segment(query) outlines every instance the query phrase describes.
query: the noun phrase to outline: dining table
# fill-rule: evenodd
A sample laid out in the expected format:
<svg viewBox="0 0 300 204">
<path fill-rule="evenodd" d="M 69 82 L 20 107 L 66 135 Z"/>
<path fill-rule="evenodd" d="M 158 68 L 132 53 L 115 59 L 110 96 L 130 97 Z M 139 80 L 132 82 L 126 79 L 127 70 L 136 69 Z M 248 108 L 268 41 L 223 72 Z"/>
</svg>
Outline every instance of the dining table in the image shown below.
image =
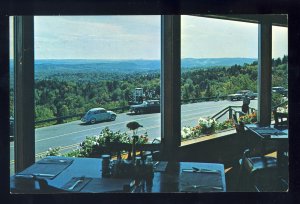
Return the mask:
<svg viewBox="0 0 300 204">
<path fill-rule="evenodd" d="M 24 170 L 10 177 L 10 188 L 12 193 L 34 193 L 36 189 L 40 188 L 37 183 L 29 184 L 25 178 L 33 175 L 46 181 L 48 185 L 72 193 L 101 193 L 124 192 L 124 186 L 130 187 L 130 191 L 125 192 L 142 193 L 157 193 L 184 192 L 188 193 L 219 192 L 226 192 L 226 187 L 224 165 L 219 163 L 182 162 L 176 161 L 153 161 L 151 182 L 142 178 L 137 180 L 136 177 L 130 177 L 116 178 L 112 176 L 103 176 L 102 171 L 102 166 L 103 162 L 102 158 L 80 158 L 53 156 L 48 156 L 36 162 Z"/>
<path fill-rule="evenodd" d="M 288 126 L 284 126 L 270 125 L 266 126 L 255 123 L 253 124 L 246 124 L 245 126 L 249 131 L 252 136 L 260 138 L 264 144 L 265 146 L 268 140 L 269 141 L 274 141 L 276 145 L 277 157 L 277 165 L 279 172 L 279 174 L 282 174 L 284 170 L 288 170 L 288 159 L 289 139 L 289 135 Z"/>
</svg>

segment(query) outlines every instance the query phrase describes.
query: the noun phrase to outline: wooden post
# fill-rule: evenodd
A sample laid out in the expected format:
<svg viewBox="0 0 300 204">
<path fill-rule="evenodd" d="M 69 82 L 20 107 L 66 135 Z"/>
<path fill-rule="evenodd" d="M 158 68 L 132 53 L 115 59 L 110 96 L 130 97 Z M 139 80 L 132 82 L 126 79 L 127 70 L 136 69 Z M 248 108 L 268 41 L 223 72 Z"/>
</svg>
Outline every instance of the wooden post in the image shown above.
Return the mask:
<svg viewBox="0 0 300 204">
<path fill-rule="evenodd" d="M 162 43 L 161 52 L 161 61 L 162 65 L 161 74 L 161 120 L 162 126 L 161 130 L 162 144 L 162 155 L 168 160 L 175 160 L 177 156 L 176 155 L 181 142 L 181 137 L 180 133 L 181 127 L 180 113 L 181 109 L 180 70 L 181 57 L 180 52 L 180 15 L 163 15 L 161 23 L 162 27 L 161 36 Z"/>
<path fill-rule="evenodd" d="M 259 93 L 258 102 L 258 116 L 257 114 L 258 123 L 262 125 L 270 125 L 271 121 L 271 96 L 272 74 L 272 25 L 270 20 L 266 17 L 261 20 L 259 25 L 258 40 L 258 55 L 259 53 L 258 60 L 258 95 Z"/>
<path fill-rule="evenodd" d="M 0 54 L 0 65 L 1 69 L 0 74 L 0 82 L 1 80 L 0 89 L 0 93 L 1 97 L 0 104 L 1 109 L 0 122 L 1 126 L 0 131 L 1 141 L 0 146 L 1 152 L 0 157 L 2 168 L 0 177 L 1 191 L 9 194 L 9 169 L 8 167 L 9 163 L 10 143 L 8 137 L 10 136 L 9 131 L 10 133 L 10 126 L 9 119 L 10 115 L 9 110 L 10 105 L 9 104 L 9 96 L 10 92 L 9 81 L 9 39 L 9 16 L 4 15 L 0 15 L 0 39 L 1 43 Z"/>
<path fill-rule="evenodd" d="M 15 149 L 15 169 L 16 173 L 23 170 L 35 162 L 35 151 L 34 110 L 34 20 L 33 16 L 16 16 L 14 19 L 14 52 L 15 88 L 15 143 L 14 141 Z"/>
<path fill-rule="evenodd" d="M 233 118 L 232 113 L 232 108 L 233 107 L 229 106 L 229 118 L 232 119 Z"/>
</svg>

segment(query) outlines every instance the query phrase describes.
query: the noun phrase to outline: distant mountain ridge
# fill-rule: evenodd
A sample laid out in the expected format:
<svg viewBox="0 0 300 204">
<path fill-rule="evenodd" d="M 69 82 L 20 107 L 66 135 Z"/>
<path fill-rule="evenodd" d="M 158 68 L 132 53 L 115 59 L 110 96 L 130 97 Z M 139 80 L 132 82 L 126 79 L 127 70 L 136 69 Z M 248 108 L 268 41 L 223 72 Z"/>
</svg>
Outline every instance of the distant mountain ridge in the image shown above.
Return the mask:
<svg viewBox="0 0 300 204">
<path fill-rule="evenodd" d="M 183 58 L 181 62 L 181 67 L 188 68 L 196 67 L 200 67 L 205 68 L 205 67 L 222 66 L 231 66 L 236 64 L 238 65 L 242 65 L 245 63 L 250 64 L 257 60 L 258 59 L 252 58 Z"/>
<path fill-rule="evenodd" d="M 42 72 L 91 72 L 95 71 L 110 72 L 125 72 L 129 73 L 134 72 L 152 71 L 156 71 L 161 68 L 161 64 L 160 60 L 144 60 L 140 59 L 134 60 L 100 60 L 78 59 L 65 59 L 61 60 L 53 59 L 39 59 L 35 61 L 35 70 L 37 73 Z M 242 65 L 246 63 L 250 64 L 257 59 L 253 58 L 183 58 L 181 61 L 181 67 L 186 68 L 206 68 L 210 67 L 223 66 Z"/>
</svg>

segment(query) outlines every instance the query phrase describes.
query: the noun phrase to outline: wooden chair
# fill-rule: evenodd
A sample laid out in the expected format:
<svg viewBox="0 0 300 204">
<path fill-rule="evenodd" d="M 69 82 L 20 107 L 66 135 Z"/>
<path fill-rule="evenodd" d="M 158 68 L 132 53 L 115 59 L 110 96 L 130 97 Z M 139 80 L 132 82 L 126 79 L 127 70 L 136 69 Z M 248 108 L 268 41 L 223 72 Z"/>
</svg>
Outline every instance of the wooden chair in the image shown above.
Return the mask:
<svg viewBox="0 0 300 204">
<path fill-rule="evenodd" d="M 156 143 L 151 143 L 153 144 L 137 144 L 136 147 L 137 151 L 140 151 L 140 155 L 145 157 L 149 155 L 151 155 L 154 161 L 155 159 L 156 161 L 161 160 L 160 151 L 161 146 L 160 143 L 154 144 Z"/>
<path fill-rule="evenodd" d="M 263 145 L 259 156 L 255 155 L 253 157 L 253 154 L 250 149 L 246 149 L 243 154 L 242 158 L 239 160 L 240 168 L 240 176 L 242 180 L 242 181 L 238 183 L 240 184 L 239 188 L 242 190 L 255 189 L 254 184 L 253 182 L 252 182 L 255 177 L 258 177 L 259 173 L 257 172 L 260 172 L 265 169 L 270 168 L 274 169 L 277 165 L 277 159 L 273 157 L 268 156 L 264 156 L 265 151 L 264 149 L 264 145 Z M 238 122 L 236 114 L 233 114 L 233 118 L 237 134 L 241 135 L 243 137 L 246 133 L 243 122 L 242 124 Z"/>
<path fill-rule="evenodd" d="M 46 180 L 35 175 L 30 175 L 23 177 L 19 178 L 15 178 L 16 181 L 14 182 L 19 183 L 18 186 L 14 187 L 11 191 L 13 193 L 22 193 L 39 194 L 58 193 L 73 193 L 70 191 L 66 190 L 55 187 L 48 184 L 47 180 Z"/>
<path fill-rule="evenodd" d="M 278 171 L 277 167 L 271 167 L 267 168 L 264 168 L 256 170 L 251 177 L 253 186 L 253 190 L 257 192 L 283 192 L 288 191 L 289 185 L 287 180 L 278 175 Z"/>
</svg>

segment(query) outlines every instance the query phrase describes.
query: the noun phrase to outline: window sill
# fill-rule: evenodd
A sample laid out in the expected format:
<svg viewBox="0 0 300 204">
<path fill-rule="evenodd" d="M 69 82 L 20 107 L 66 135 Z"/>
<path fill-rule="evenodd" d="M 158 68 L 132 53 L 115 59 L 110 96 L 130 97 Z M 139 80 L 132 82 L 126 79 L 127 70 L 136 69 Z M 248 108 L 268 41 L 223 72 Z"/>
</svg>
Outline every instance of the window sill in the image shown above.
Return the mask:
<svg viewBox="0 0 300 204">
<path fill-rule="evenodd" d="M 198 138 L 190 139 L 186 140 L 181 142 L 181 146 L 179 147 L 186 146 L 192 144 L 206 141 L 219 138 L 236 133 L 236 130 L 232 128 L 227 130 L 226 130 L 209 135 L 205 136 L 207 135 Z"/>
</svg>

